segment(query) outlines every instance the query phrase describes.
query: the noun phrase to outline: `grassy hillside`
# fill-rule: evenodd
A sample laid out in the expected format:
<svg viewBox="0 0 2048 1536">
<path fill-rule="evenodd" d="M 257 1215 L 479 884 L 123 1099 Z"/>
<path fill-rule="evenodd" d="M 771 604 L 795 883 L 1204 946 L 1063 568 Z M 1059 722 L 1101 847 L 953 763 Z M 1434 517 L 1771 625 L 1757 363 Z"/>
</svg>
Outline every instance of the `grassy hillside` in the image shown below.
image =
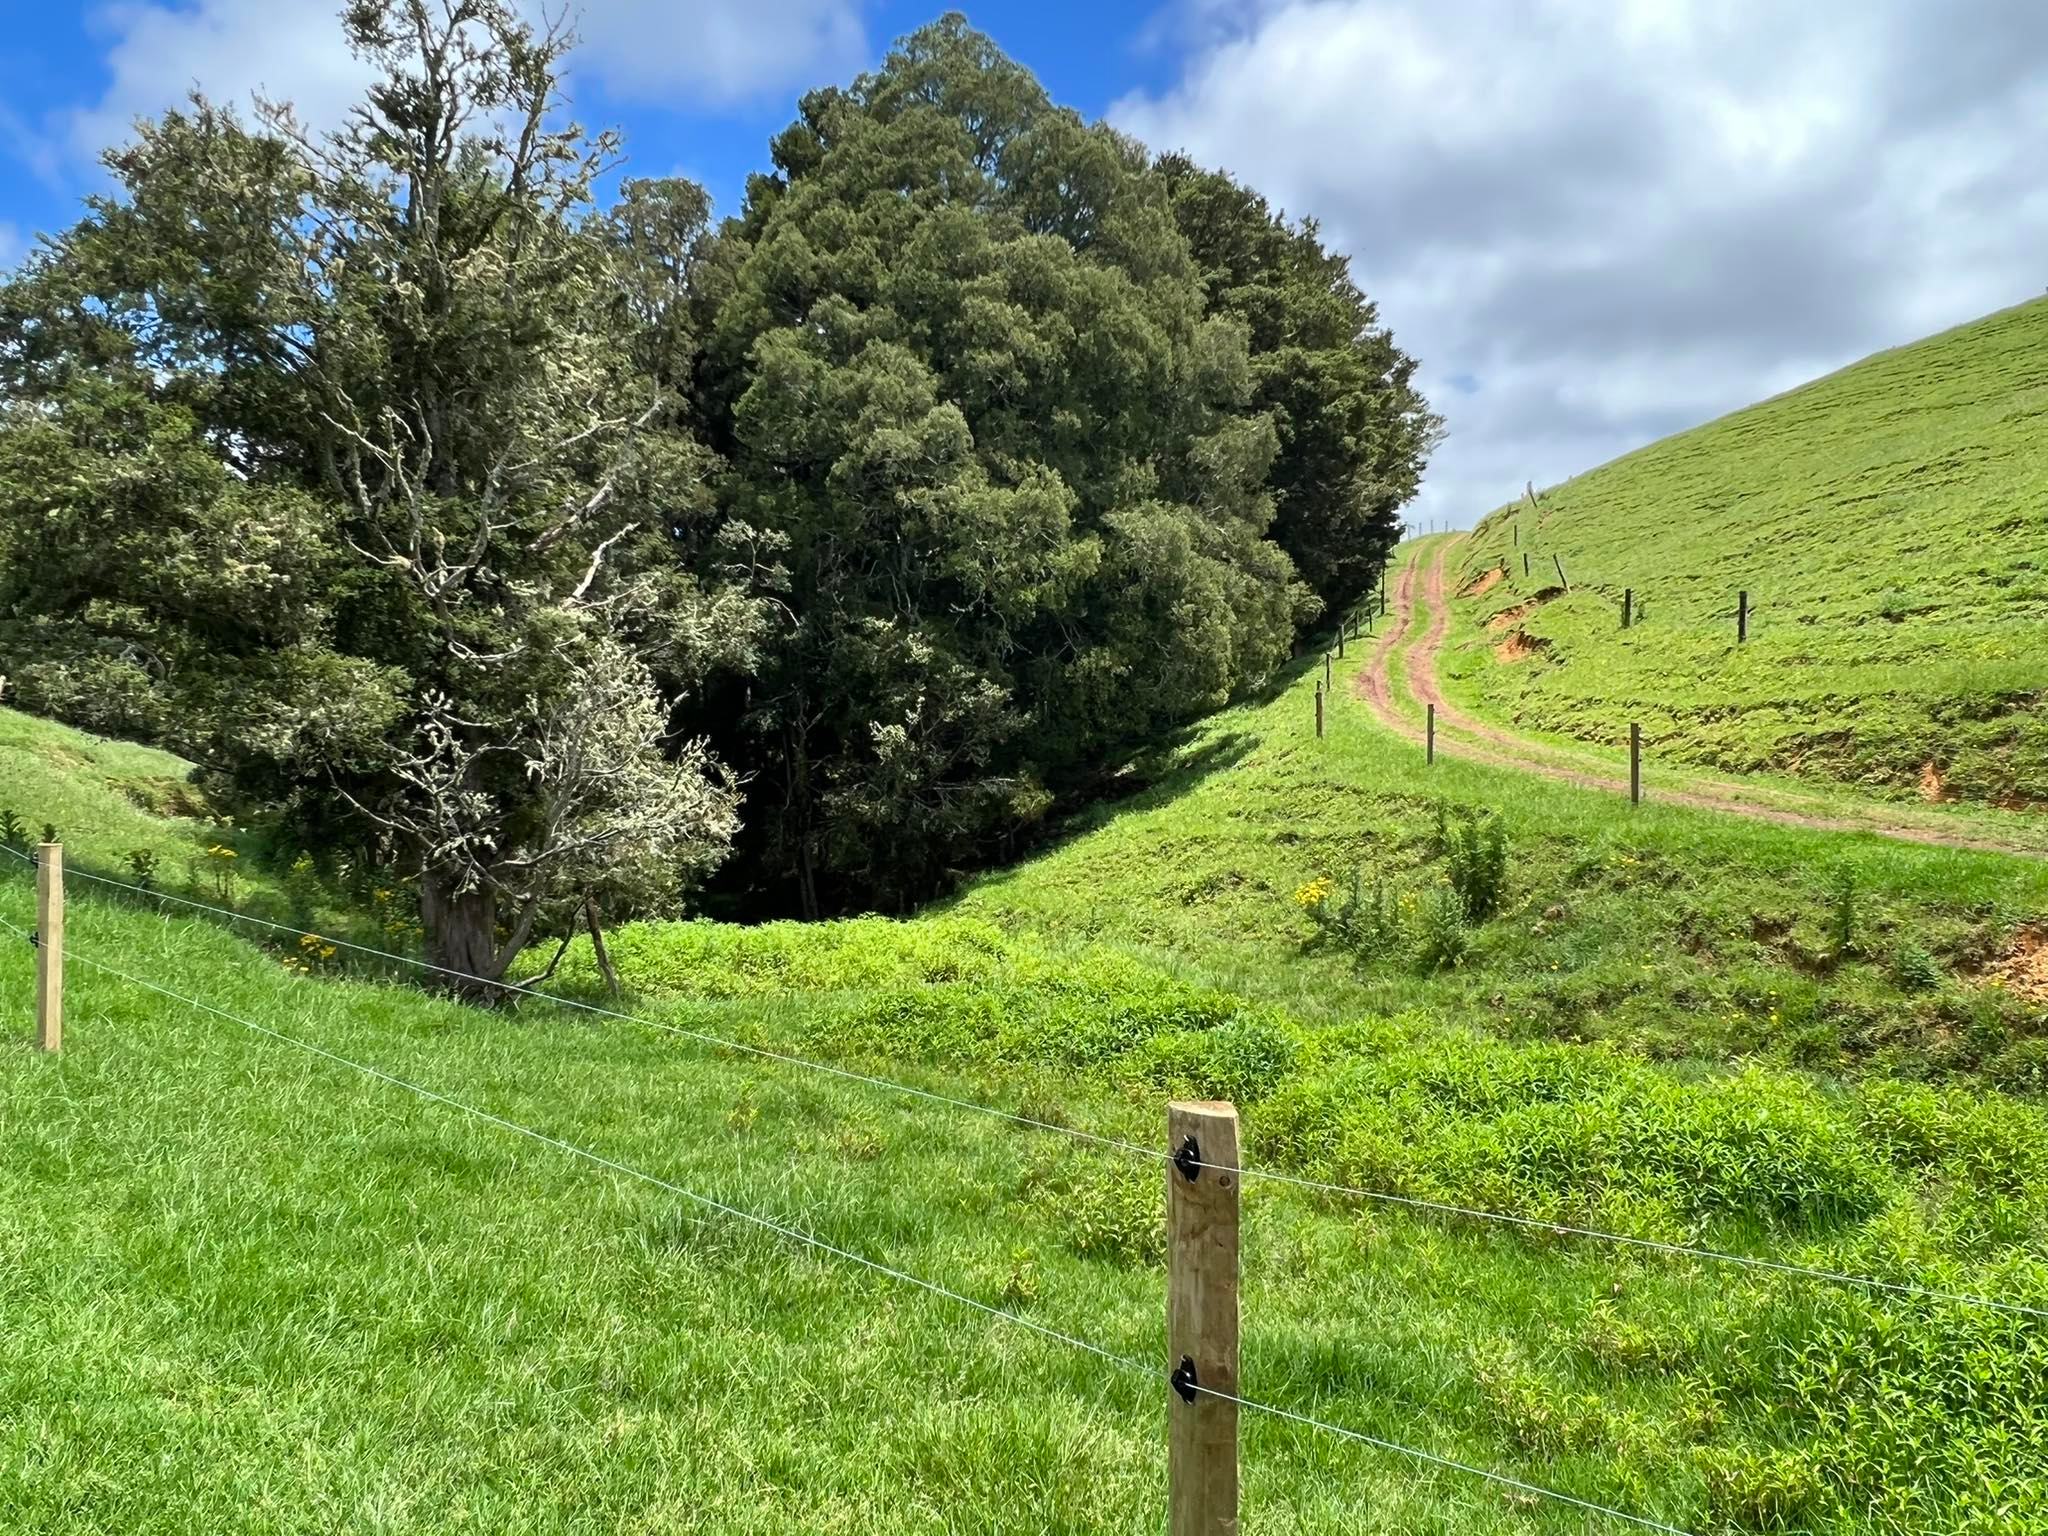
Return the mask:
<svg viewBox="0 0 2048 1536">
<path fill-rule="evenodd" d="M 1643 449 L 1487 517 L 1465 553 L 1468 623 L 1459 693 L 1484 713 L 1530 730 L 1612 743 L 1635 718 L 1659 755 L 1735 771 L 1771 770 L 1855 782 L 1885 796 L 1947 798 L 2039 812 L 2048 802 L 2048 460 L 2048 301 L 2037 301 L 1870 359 L 1797 390 Z M 1748 590 L 1753 610 L 1748 644 L 1736 646 L 1737 591 Z M 1634 589 L 1638 623 L 1625 633 L 1618 626 L 1624 589 Z M 1571 591 L 1561 593 L 1553 560 L 1561 558 Z"/>
<path fill-rule="evenodd" d="M 2040 1005 L 2002 969 L 2048 901 L 2041 863 L 1643 809 L 1450 760 L 1428 769 L 1340 693 L 1325 742 L 1313 741 L 1305 672 L 1263 702 L 1220 715 L 1061 846 L 915 922 L 628 927 L 616 941 L 639 1011 L 657 1023 L 832 1060 L 1046 1120 L 1151 1142 L 1168 1093 L 1225 1093 L 1243 1104 L 1253 1163 L 1348 1184 L 2048 1304 L 2048 1141 Z M 0 1229 L 14 1319 L 0 1354 L 0 1512 L 38 1530 L 614 1529 L 958 1531 L 1154 1529 L 1161 1492 L 1159 1384 L 763 1233 L 94 971 L 76 962 L 67 1054 L 0 1051 Z M 1247 1243 L 1247 1392 L 1285 1407 L 1699 1530 L 2021 1531 L 2043 1506 L 2048 1364 L 2038 1328 L 1953 1303 L 1911 1302 L 1253 1183 Z M 400 989 L 294 973 L 295 950 L 77 886 L 74 951 L 1138 1359 L 1160 1353 L 1157 1166 L 633 1026 L 542 1007 L 484 1016 Z M 1269 1420 L 1247 1424 L 1248 1518 L 1269 1531 L 1582 1531 L 1585 1517 Z M 170 872 L 224 831 L 181 797 L 175 761 L 0 716 L 0 805 L 60 823 L 73 858 L 102 868 L 154 839 Z M 1503 902 L 1450 970 L 1422 968 L 1428 908 L 1447 873 L 1437 814 L 1495 808 L 1510 836 Z M 1397 931 L 1375 952 L 1312 942 L 1298 888 L 1360 867 L 1387 883 Z M 248 830 L 239 906 L 281 913 L 295 900 L 258 832 Z M 25 1040 L 28 950 L 0 946 L 0 1016 Z M 1849 948 L 1837 953 L 1831 904 L 1845 873 L 1857 894 Z M 28 920 L 28 880 L 0 870 L 0 917 Z M 164 882 L 181 895 L 215 877 L 205 862 Z"/>
</svg>

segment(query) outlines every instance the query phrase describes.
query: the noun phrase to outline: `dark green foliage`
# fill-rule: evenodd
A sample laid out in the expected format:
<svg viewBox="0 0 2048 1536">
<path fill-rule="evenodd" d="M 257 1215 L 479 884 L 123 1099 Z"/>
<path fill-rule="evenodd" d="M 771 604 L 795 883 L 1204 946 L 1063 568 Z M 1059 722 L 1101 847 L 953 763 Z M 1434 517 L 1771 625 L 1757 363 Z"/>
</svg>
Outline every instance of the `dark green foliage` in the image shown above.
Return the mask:
<svg viewBox="0 0 2048 1536">
<path fill-rule="evenodd" d="M 1318 609 L 1272 528 L 1283 419 L 1261 400 L 1243 318 L 1206 305 L 1200 266 L 1175 223 L 1168 186 L 1136 145 L 1053 104 L 1033 78 L 954 16 L 905 38 L 872 76 L 804 98 L 799 119 L 774 143 L 778 176 L 754 180 L 744 215 L 721 235 L 700 385 L 716 442 L 731 458 L 729 518 L 777 551 L 763 582 L 789 618 L 751 689 L 737 757 L 761 770 L 749 841 L 772 875 L 792 875 L 804 911 L 857 899 L 904 904 L 1034 825 L 1059 793 L 1088 786 L 1117 757 L 1267 675 Z"/>
<path fill-rule="evenodd" d="M 58 829 L 53 823 L 45 822 L 42 827 L 41 842 L 48 844 L 57 843 L 61 840 Z"/>
<path fill-rule="evenodd" d="M 0 292 L 0 637 L 29 708 L 189 754 L 245 808 L 282 806 L 284 841 L 361 858 L 413 883 L 441 962 L 495 976 L 531 937 L 595 916 L 674 909 L 732 833 L 734 773 L 751 781 L 736 894 L 755 905 L 805 911 L 907 905 L 1018 846 L 1059 800 L 1092 793 L 1139 748 L 1267 678 L 1306 627 L 1348 603 L 1377 569 L 1434 429 L 1405 358 L 1313 227 L 1276 219 L 1254 194 L 1083 121 L 955 15 L 906 37 L 871 75 L 807 94 L 738 216 L 713 233 L 704 190 L 683 180 L 627 180 L 609 211 L 592 198 L 617 145 L 559 120 L 560 33 L 532 31 L 508 0 L 470 0 L 419 28 L 401 0 L 365 0 L 344 12 L 344 33 L 375 78 L 348 133 L 321 143 L 272 110 L 253 127 L 199 99 L 107 157 L 114 185 Z M 664 746 L 683 788 L 654 805 Z"/>
<path fill-rule="evenodd" d="M 560 32 L 532 30 L 505 0 L 468 0 L 445 9 L 363 0 L 343 12 L 342 33 L 372 78 L 345 131 L 315 142 L 286 112 L 264 108 L 254 128 L 201 99 L 140 126 L 134 143 L 105 156 L 113 186 L 0 291 L 0 643 L 22 654 L 21 695 L 31 706 L 96 728 L 160 739 L 191 755 L 249 806 L 278 809 L 297 841 L 362 850 L 416 890 L 437 960 L 457 973 L 496 977 L 534 935 L 599 910 L 671 910 L 730 838 L 735 794 L 727 777 L 673 718 L 685 682 L 745 651 L 758 615 L 719 570 L 683 570 L 709 512 L 709 460 L 684 423 L 672 380 L 688 372 L 675 282 L 702 219 L 686 190 L 665 199 L 635 183 L 615 220 L 594 209 L 591 188 L 616 146 L 559 119 Z"/>
<path fill-rule="evenodd" d="M 1326 249 L 1313 219 L 1291 224 L 1254 191 L 1173 153 L 1157 165 L 1170 190 L 1174 217 L 1203 273 L 1209 312 L 1242 320 L 1248 332 L 1255 404 L 1273 414 L 1280 445 L 1269 479 L 1277 506 L 1272 535 L 1330 614 L 1345 614 L 1373 584 L 1398 539 L 1398 510 L 1414 493 L 1440 426 L 1413 385 L 1415 362 L 1396 346 L 1373 305 L 1350 279 L 1347 258 Z"/>
<path fill-rule="evenodd" d="M 0 844 L 19 848 L 25 846 L 25 828 L 18 814 L 10 807 L 0 807 Z"/>
<path fill-rule="evenodd" d="M 161 856 L 155 849 L 139 848 L 130 851 L 126 856 L 128 870 L 132 883 L 144 891 L 154 890 Z"/>
</svg>

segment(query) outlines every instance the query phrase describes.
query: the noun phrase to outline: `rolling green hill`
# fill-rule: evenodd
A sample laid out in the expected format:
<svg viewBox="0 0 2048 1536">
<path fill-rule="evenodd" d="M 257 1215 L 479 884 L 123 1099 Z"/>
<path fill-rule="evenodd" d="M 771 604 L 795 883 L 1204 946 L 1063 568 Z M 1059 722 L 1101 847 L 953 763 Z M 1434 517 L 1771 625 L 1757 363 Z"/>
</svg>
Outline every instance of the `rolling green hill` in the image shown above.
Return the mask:
<svg viewBox="0 0 2048 1536">
<path fill-rule="evenodd" d="M 1451 669 L 1453 695 L 1491 718 L 1526 730 L 1611 744 L 1638 720 L 1659 756 L 1722 769 L 1851 781 L 1883 796 L 1946 798 L 2036 813 L 2048 805 L 2048 300 L 2036 301 L 1859 363 L 1809 385 L 1652 445 L 1489 515 L 1463 551 L 1465 661 Z M 1738 591 L 1753 604 L 1748 644 L 1736 645 Z M 1634 590 L 1637 622 L 1625 632 L 1618 621 L 1625 588 Z M 1553 559 L 1562 561 L 1571 590 L 1561 593 Z"/>
<path fill-rule="evenodd" d="M 487 1014 L 348 975 L 282 936 L 73 882 L 69 1046 L 54 1060 L 26 1050 L 29 950 L 0 946 L 0 1235 L 13 1323 L 0 1347 L 0 1506 L 19 1529 L 379 1529 L 1008 1531 L 1021 1501 L 1052 1529 L 1149 1530 L 1163 1496 L 1159 1383 L 600 1167 L 232 1022 L 244 1019 L 1140 1361 L 1159 1355 L 1159 1174 L 1127 1156 L 665 1033 L 671 1028 L 838 1064 L 1054 1123 L 1150 1143 L 1169 1094 L 1227 1095 L 1242 1104 L 1252 1164 L 1383 1192 L 2048 1305 L 2048 1135 L 2039 1008 L 2000 968 L 2048 900 L 2041 862 L 1625 805 L 1492 767 L 1420 757 L 1342 697 L 1317 743 L 1305 669 L 1261 701 L 1218 715 L 1054 849 L 911 922 L 628 926 L 615 941 L 640 1025 L 532 1004 Z M 1265 1402 L 1695 1530 L 2012 1531 L 2039 1509 L 2048 1370 L 2036 1330 L 2010 1317 L 1255 1183 L 1248 1212 L 1246 1391 Z M 175 760 L 0 713 L 0 806 L 57 826 L 75 863 L 120 874 L 131 847 L 154 849 L 166 893 L 215 901 L 219 846 L 239 849 L 232 906 L 285 924 L 308 896 L 260 831 L 212 821 Z M 1268 1531 L 1583 1531 L 1584 1514 L 1257 1415 L 1246 1426 L 1247 1518 Z M 1456 963 L 1426 958 L 1457 827 L 1485 807 L 1508 831 L 1500 909 L 1461 934 Z M 1316 940 L 1301 894 L 1363 867 L 1393 916 L 1380 948 Z M 0 918 L 29 921 L 29 881 L 5 859 Z M 1857 896 L 1846 947 L 1832 905 L 1845 877 Z M 595 984 L 579 949 L 557 984 Z"/>
<path fill-rule="evenodd" d="M 0 710 L 0 802 L 19 845 L 52 825 L 77 870 L 155 886 L 153 895 L 72 880 L 68 1049 L 53 1059 L 27 1049 L 31 950 L 0 933 L 0 1139 L 0 1526 L 51 1531 L 604 1530 L 948 1532 L 1153 1530 L 1162 1498 L 1161 1182 L 1157 1163 L 1050 1128 L 1152 1144 L 1168 1096 L 1235 1099 L 1251 1166 L 1368 1195 L 1249 1181 L 1245 1392 L 1261 1402 L 1693 1531 L 2047 1532 L 2048 1351 L 2036 1318 L 1415 1210 L 1389 1196 L 2048 1307 L 2048 860 L 1980 845 L 2037 793 L 2043 601 L 2021 418 L 2048 405 L 2033 366 L 2048 310 L 2036 305 L 1883 358 L 1590 475 L 1484 527 L 1467 579 L 1523 548 L 1565 561 L 1569 596 L 1514 574 L 1443 614 L 1449 689 L 1571 755 L 1626 711 L 1666 760 L 1863 778 L 1903 796 L 1931 776 L 1968 805 L 1898 808 L 1886 824 L 1981 846 L 1927 843 L 1834 826 L 1749 819 L 1669 795 L 1639 807 L 1472 745 L 1426 765 L 1416 740 L 1434 622 L 1360 638 L 1330 663 L 1325 736 L 1312 729 L 1318 656 L 1154 754 L 1052 846 L 909 921 L 629 924 L 613 936 L 627 1019 L 537 1000 L 480 1012 L 419 991 L 408 893 L 220 816 L 177 758 Z M 1264 1532 L 1581 1532 L 1584 1512 L 1255 1413 L 1245 1439 L 1247 1523 Z M 1750 645 L 1715 637 L 1731 573 L 1759 603 Z M 551 982 L 572 1001 L 609 1001 L 581 940 Z M 0 854 L 0 922 L 32 921 L 26 866 Z M 893 1091 L 890 1083 L 991 1107 L 1042 1129 Z M 1620 584 L 1644 602 L 1640 628 L 1612 623 Z M 336 937 L 394 952 L 372 968 Z M 956 1290 L 951 1301 L 860 1260 Z"/>
</svg>

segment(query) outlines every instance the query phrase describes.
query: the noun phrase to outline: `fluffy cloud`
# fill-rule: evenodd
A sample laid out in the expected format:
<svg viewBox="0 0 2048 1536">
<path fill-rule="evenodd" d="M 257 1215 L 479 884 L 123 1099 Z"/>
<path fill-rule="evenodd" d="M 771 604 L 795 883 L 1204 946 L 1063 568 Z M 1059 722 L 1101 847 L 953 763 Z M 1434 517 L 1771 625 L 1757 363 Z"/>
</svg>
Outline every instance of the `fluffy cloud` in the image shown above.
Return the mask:
<svg viewBox="0 0 2048 1536">
<path fill-rule="evenodd" d="M 108 85 L 98 101 L 69 113 L 57 136 L 64 151 L 83 160 L 128 137 L 133 120 L 171 106 L 196 85 L 214 98 L 246 104 L 253 91 L 292 102 L 311 124 L 333 124 L 359 93 L 368 73 L 341 45 L 336 20 L 341 0 L 117 0 L 93 12 L 93 28 L 105 39 Z M 771 90 L 844 74 L 861 62 L 867 48 L 855 0 L 582 0 L 575 23 L 582 44 L 573 67 L 619 96 L 701 107 L 729 104 Z M 548 0 L 519 0 L 537 21 L 562 9 Z"/>
<path fill-rule="evenodd" d="M 850 75 L 866 61 L 867 43 L 854 0 L 586 0 L 577 28 L 584 47 L 580 66 L 594 71 L 609 90 L 628 98 L 715 106 L 730 104 L 774 89 L 797 88 Z"/>
<path fill-rule="evenodd" d="M 2026 0 L 1816 0 L 1796 8 L 1767 0 L 1530 0 L 1186 0 L 1187 68 L 1173 90 L 1120 101 L 1111 117 L 1159 148 L 1180 147 L 1253 183 L 1292 212 L 1320 218 L 1423 371 L 1450 431 L 1416 516 L 1468 522 L 1519 490 L 1522 480 L 1554 481 L 1663 434 L 1786 387 L 1868 352 L 2039 293 L 2048 238 L 2048 185 L 2038 175 L 2039 147 L 2048 137 L 2048 9 Z"/>
<path fill-rule="evenodd" d="M 335 124 L 369 75 L 339 42 L 336 0 L 202 0 L 190 7 L 122 0 L 94 12 L 92 26 L 106 41 L 107 86 L 97 102 L 71 111 L 60 135 L 67 150 L 82 160 L 130 137 L 134 121 L 176 104 L 195 87 L 214 98 L 246 106 L 252 93 L 292 102 L 309 123 Z"/>
</svg>

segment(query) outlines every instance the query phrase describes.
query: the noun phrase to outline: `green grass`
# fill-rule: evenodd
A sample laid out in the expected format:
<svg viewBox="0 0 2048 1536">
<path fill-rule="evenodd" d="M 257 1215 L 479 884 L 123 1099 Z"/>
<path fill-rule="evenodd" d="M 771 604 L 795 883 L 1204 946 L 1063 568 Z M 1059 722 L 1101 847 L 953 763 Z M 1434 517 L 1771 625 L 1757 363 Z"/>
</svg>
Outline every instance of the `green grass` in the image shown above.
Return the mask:
<svg viewBox="0 0 2048 1536">
<path fill-rule="evenodd" d="M 1986 971 L 2048 899 L 2041 863 L 1643 808 L 1447 758 L 1428 769 L 1343 692 L 1315 742 L 1306 669 L 1145 767 L 1152 786 L 1093 813 L 1058 846 L 912 922 L 629 925 L 613 938 L 637 1010 L 658 1023 L 833 1061 L 1042 1119 L 1151 1143 L 1169 1094 L 1229 1094 L 1243 1105 L 1250 1160 L 1311 1177 L 2048 1304 L 2048 1134 L 2038 1016 Z M 0 946 L 0 1240 L 9 1324 L 0 1356 L 0 1517 L 31 1530 L 1156 1530 L 1164 1486 L 1160 1384 L 832 1260 L 101 975 L 74 962 L 65 1055 L 26 1050 L 29 951 Z M 2040 1329 L 1952 1304 L 1902 1301 L 1254 1183 L 1246 1207 L 1246 1391 L 1263 1400 L 1695 1529 L 1903 1532 L 2047 1530 L 2048 1351 Z M 155 913 L 75 885 L 73 949 L 1134 1358 L 1161 1355 L 1160 1170 L 1042 1134 L 544 1004 L 484 1015 L 397 988 L 299 975 L 219 924 Z M 1247 1523 L 1263 1531 L 1581 1532 L 1585 1517 L 1298 1428 L 1247 1422 Z M 1419 971 L 1409 930 L 1370 958 L 1314 942 L 1296 888 L 1364 866 L 1419 903 L 1444 877 L 1439 815 L 1498 814 L 1510 838 L 1505 900 L 1453 972 Z M 63 823 L 73 859 L 106 863 L 141 837 L 198 847 L 222 829 L 147 816 L 179 765 L 0 714 L 0 802 Z M 245 909 L 282 910 L 281 861 L 259 828 L 243 829 Z M 1859 892 L 1851 951 L 1836 954 L 1830 895 L 1846 870 Z M 0 917 L 27 922 L 28 880 L 0 869 Z M 558 979 L 572 991 L 597 985 L 581 944 Z"/>
<path fill-rule="evenodd" d="M 0 1505 L 18 1530 L 1016 1530 L 1156 1530 L 1160 1496 L 1160 1384 L 799 1247 L 101 974 L 74 958 L 67 1052 L 47 1059 L 17 1043 L 1 1053 L 0 1236 L 10 1326 L 0 1356 Z M 1781 1504 L 1837 1530 L 1916 1529 L 1914 1508 L 1955 1518 L 1989 1462 L 2021 1499 L 2040 1489 L 1993 1426 L 2032 1440 L 2048 1410 L 2038 1336 L 1956 1306 L 1883 1304 L 1822 1288 L 1252 1186 L 1247 1213 L 1246 1389 L 1265 1400 L 1688 1525 L 1769 1524 Z M 1231 1038 L 1260 1023 L 1305 1054 L 1246 1080 L 1255 1156 L 1307 1169 L 1634 1225 L 1727 1214 L 1777 1230 L 1780 1251 L 2048 1300 L 2048 1272 L 2029 1254 L 2041 1221 L 2041 1116 L 1925 1089 L 1840 1096 L 1759 1074 L 1691 1084 L 1598 1052 L 1471 1043 L 1454 1057 L 1391 1028 L 1316 1030 L 1163 982 L 1105 966 L 1075 1014 L 1042 997 L 1036 1031 L 1012 1019 L 1041 981 L 1021 948 L 981 976 L 924 992 L 923 1023 L 850 990 L 821 962 L 819 995 L 654 1001 L 655 1018 L 815 1047 L 864 1017 L 842 1046 L 930 1047 L 916 1082 L 1147 1140 L 1162 1084 L 1229 1064 Z M 1051 1137 L 543 1006 L 487 1016 L 398 989 L 297 977 L 208 922 L 156 917 L 86 895 L 72 903 L 71 948 L 563 1139 L 1142 1360 L 1160 1357 L 1159 1168 Z M 1274 1531 L 1566 1531 L 1583 1519 L 1280 1423 L 1247 1424 L 1247 1520 Z M 854 975 L 888 968 L 875 933 L 833 942 Z M 26 996 L 30 955 L 0 950 L 0 996 Z M 917 946 L 985 954 L 989 935 L 940 929 Z M 994 1021 L 1000 1047 L 965 1050 L 962 1020 Z M 4 916 L 27 919 L 27 881 L 0 885 Z M 1080 1045 L 1069 1025 L 1108 1016 L 1123 1027 Z M 1868 1494 L 1900 1503 L 1897 1520 L 1854 1517 Z M 1893 1442 L 1921 1437 L 1929 1453 L 1908 1467 Z"/>
<path fill-rule="evenodd" d="M 2048 429 L 2048 301 L 2036 301 L 1855 365 L 1815 383 L 1635 452 L 1486 518 L 1461 556 L 1466 578 L 1506 563 L 1510 577 L 1464 605 L 1464 663 L 1450 668 L 1452 693 L 1482 713 L 1531 731 L 1612 744 L 1637 719 L 1657 756 L 1735 772 L 1769 771 L 1853 784 L 1884 797 L 1917 797 L 1930 766 L 1944 793 L 1966 803 L 2035 812 L 2048 803 L 2048 644 L 2048 463 L 2036 446 Z M 1499 664 L 1479 622 L 1531 602 L 1520 628 L 1547 648 L 1536 660 Z M 1736 645 L 1736 593 L 1746 588 L 1754 609 L 1748 644 Z M 1618 626 L 1623 589 L 1633 589 L 1641 618 L 1627 633 Z M 1562 559 L 1572 590 L 1555 593 L 1554 557 Z"/>
</svg>

